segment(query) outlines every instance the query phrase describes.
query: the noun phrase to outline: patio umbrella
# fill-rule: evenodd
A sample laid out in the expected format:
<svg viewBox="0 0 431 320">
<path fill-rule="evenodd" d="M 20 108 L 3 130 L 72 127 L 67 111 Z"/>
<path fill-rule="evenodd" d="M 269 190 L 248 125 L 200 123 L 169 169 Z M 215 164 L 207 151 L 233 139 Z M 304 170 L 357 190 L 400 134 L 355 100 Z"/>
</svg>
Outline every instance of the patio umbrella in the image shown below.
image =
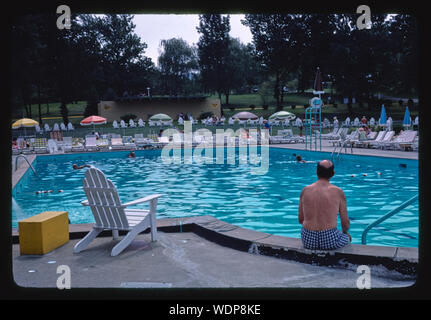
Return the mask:
<svg viewBox="0 0 431 320">
<path fill-rule="evenodd" d="M 12 129 L 15 129 L 24 128 L 24 135 L 26 135 L 26 128 L 36 127 L 39 123 L 36 121 L 32 119 L 26 118 L 22 118 L 22 119 L 15 121 L 12 125 Z"/>
<path fill-rule="evenodd" d="M 316 75 L 313 88 L 313 94 L 318 94 L 319 96 L 324 93 L 322 82 L 322 76 L 320 70 L 320 69 L 318 66 L 316 73 Z"/>
<path fill-rule="evenodd" d="M 404 117 L 403 122 L 403 126 L 410 126 L 412 122 L 411 119 L 409 110 L 408 105 L 406 108 Z"/>
<path fill-rule="evenodd" d="M 269 119 L 274 120 L 283 120 L 287 119 L 289 120 L 293 120 L 297 117 L 294 114 L 286 111 L 280 111 L 273 114 L 269 117 Z"/>
<path fill-rule="evenodd" d="M 383 104 L 382 107 L 381 112 L 379 120 L 379 125 L 385 126 L 387 121 L 387 118 L 385 108 Z"/>
<path fill-rule="evenodd" d="M 169 116 L 165 114 L 160 113 L 155 115 L 154 115 L 149 118 L 149 120 L 154 121 L 169 121 L 173 119 Z"/>
<path fill-rule="evenodd" d="M 90 116 L 82 120 L 81 121 L 80 123 L 82 126 L 93 125 L 93 131 L 95 131 L 95 125 L 98 124 L 106 124 L 107 122 L 106 118 L 105 118 L 98 116 L 92 115 L 94 116 Z"/>
<path fill-rule="evenodd" d="M 232 116 L 233 119 L 246 120 L 254 120 L 258 119 L 258 116 L 250 112 L 240 112 Z"/>
</svg>

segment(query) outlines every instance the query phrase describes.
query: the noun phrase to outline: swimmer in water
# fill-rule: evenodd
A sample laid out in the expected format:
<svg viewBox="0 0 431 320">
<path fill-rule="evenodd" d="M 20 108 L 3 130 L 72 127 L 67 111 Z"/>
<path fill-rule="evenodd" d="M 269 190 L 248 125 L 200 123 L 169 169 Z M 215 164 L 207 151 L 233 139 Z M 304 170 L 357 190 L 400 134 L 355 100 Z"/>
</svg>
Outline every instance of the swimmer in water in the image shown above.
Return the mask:
<svg viewBox="0 0 431 320">
<path fill-rule="evenodd" d="M 305 163 L 308 161 L 303 160 L 301 156 L 299 155 L 297 155 L 296 158 L 297 162 L 300 163 Z"/>
<path fill-rule="evenodd" d="M 130 151 L 129 156 L 128 154 L 128 158 L 135 158 L 135 154 L 134 151 Z"/>
<path fill-rule="evenodd" d="M 77 164 L 73 164 L 73 166 L 72 166 L 74 170 L 81 169 L 85 167 L 86 167 L 90 168 L 91 166 L 86 164 L 79 166 Z"/>
</svg>

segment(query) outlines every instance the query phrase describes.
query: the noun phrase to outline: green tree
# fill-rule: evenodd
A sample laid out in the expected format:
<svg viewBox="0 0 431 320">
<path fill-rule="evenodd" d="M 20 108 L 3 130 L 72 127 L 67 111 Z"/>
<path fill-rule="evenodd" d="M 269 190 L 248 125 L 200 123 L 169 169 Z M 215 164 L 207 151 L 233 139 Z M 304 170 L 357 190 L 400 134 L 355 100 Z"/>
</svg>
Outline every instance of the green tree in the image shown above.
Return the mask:
<svg viewBox="0 0 431 320">
<path fill-rule="evenodd" d="M 204 14 L 199 16 L 199 25 L 197 29 L 200 34 L 198 45 L 198 52 L 200 71 L 204 88 L 208 91 L 213 90 L 217 92 L 221 101 L 221 95 L 224 91 L 224 83 L 230 75 L 226 72 L 226 62 L 230 40 L 229 34 L 230 28 L 229 16 L 223 16 L 219 14 Z"/>
<path fill-rule="evenodd" d="M 242 23 L 250 28 L 253 38 L 253 42 L 256 51 L 256 55 L 266 72 L 270 75 L 274 75 L 275 79 L 274 84 L 274 96 L 278 107 L 280 106 L 282 91 L 282 84 L 289 74 L 297 69 L 298 61 L 298 49 L 300 45 L 297 38 L 300 33 L 300 26 L 297 24 L 299 15 L 281 14 L 246 14 Z"/>
<path fill-rule="evenodd" d="M 160 44 L 162 51 L 158 59 L 160 70 L 164 80 L 164 84 L 165 92 L 169 92 L 170 95 L 176 95 L 179 93 L 184 91 L 184 87 L 187 82 L 190 81 L 189 77 L 192 71 L 196 70 L 198 67 L 197 57 L 195 48 L 188 45 L 187 42 L 180 38 L 174 38 L 166 40 L 162 40 Z"/>
</svg>

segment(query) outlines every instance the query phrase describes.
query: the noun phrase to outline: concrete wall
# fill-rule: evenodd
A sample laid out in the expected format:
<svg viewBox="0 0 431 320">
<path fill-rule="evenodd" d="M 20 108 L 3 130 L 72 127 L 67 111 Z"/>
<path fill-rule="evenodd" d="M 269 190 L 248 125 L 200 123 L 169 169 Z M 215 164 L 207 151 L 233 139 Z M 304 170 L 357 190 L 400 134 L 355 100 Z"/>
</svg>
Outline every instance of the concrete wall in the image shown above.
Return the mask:
<svg viewBox="0 0 431 320">
<path fill-rule="evenodd" d="M 135 114 L 138 120 L 140 118 L 147 122 L 149 115 L 163 113 L 169 115 L 172 119 L 177 119 L 177 115 L 181 112 L 186 115 L 189 111 L 195 120 L 204 112 L 211 112 L 220 118 L 221 114 L 221 107 L 219 99 L 215 99 L 203 98 L 205 99 L 191 100 L 160 100 L 133 102 L 101 101 L 98 105 L 98 109 L 99 115 L 107 119 L 108 123 L 115 120 L 120 121 L 122 116 L 126 114 Z"/>
</svg>

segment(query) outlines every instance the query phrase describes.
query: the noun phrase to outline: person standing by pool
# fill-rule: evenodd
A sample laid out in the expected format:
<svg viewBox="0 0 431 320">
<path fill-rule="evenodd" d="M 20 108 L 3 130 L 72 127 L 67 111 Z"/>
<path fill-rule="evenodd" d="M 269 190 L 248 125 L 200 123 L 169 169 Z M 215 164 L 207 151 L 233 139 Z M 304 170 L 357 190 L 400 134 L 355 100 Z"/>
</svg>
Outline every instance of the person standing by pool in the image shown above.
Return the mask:
<svg viewBox="0 0 431 320">
<path fill-rule="evenodd" d="M 301 237 L 304 247 L 308 249 L 321 250 L 330 250 L 340 248 L 352 241 L 348 231 L 350 224 L 347 212 L 347 208 L 345 195 L 342 190 L 329 182 L 334 174 L 334 166 L 332 162 L 328 160 L 321 160 L 317 166 L 317 174 L 318 180 L 314 183 L 304 188 L 301 192 L 298 213 L 298 221 L 303 226 L 301 230 Z M 337 214 L 340 213 L 342 232 L 337 229 Z"/>
</svg>

